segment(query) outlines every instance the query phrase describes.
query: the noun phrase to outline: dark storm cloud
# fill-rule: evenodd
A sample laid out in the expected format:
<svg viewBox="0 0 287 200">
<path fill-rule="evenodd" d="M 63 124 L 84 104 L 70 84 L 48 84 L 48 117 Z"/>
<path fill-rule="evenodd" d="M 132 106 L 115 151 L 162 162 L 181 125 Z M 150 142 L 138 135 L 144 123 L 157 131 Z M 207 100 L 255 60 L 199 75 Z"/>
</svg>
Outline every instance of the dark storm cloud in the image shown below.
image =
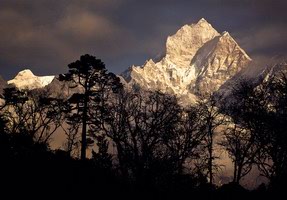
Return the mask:
<svg viewBox="0 0 287 200">
<path fill-rule="evenodd" d="M 164 51 L 165 40 L 167 36 L 175 33 L 180 26 L 196 22 L 200 18 L 204 17 L 220 32 L 228 30 L 251 57 L 262 58 L 268 58 L 278 54 L 287 54 L 286 26 L 287 18 L 287 0 L 200 0 L 202 1 L 181 0 L 80 0 L 0 0 L 0 73 L 7 78 L 11 78 L 22 68 L 29 67 L 37 74 L 54 74 L 65 72 L 67 64 L 78 58 L 81 54 L 88 53 L 93 54 L 103 59 L 111 71 L 118 73 L 133 64 L 142 64 L 145 59 L 156 56 Z"/>
</svg>

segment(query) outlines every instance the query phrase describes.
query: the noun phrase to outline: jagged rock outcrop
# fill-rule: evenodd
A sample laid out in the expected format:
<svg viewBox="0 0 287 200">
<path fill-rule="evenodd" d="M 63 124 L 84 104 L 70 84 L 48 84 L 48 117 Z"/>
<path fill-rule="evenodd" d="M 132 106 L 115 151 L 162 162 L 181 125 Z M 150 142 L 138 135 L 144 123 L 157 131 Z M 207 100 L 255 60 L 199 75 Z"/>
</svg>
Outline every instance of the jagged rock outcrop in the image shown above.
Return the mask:
<svg viewBox="0 0 287 200">
<path fill-rule="evenodd" d="M 160 61 L 156 62 L 150 59 L 142 66 L 133 66 L 122 76 L 128 81 L 131 86 L 138 86 L 145 89 L 152 90 L 159 90 L 165 93 L 175 94 L 183 101 L 190 103 L 194 102 L 198 96 L 210 94 L 216 91 L 228 80 L 247 66 L 251 59 L 229 34 L 228 32 L 219 33 L 204 19 L 200 19 L 198 23 L 184 26 L 173 35 L 167 38 L 166 47 L 166 53 Z"/>
</svg>

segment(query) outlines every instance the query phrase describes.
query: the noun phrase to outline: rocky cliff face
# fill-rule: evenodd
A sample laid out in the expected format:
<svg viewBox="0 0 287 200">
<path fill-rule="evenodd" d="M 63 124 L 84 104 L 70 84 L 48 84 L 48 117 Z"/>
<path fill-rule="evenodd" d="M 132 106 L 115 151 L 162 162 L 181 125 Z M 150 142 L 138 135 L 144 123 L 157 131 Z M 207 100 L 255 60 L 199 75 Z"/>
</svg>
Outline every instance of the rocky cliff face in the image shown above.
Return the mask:
<svg viewBox="0 0 287 200">
<path fill-rule="evenodd" d="M 16 86 L 17 88 L 22 89 L 29 89 L 29 90 L 42 88 L 48 85 L 53 81 L 54 77 L 55 76 L 36 76 L 28 69 L 27 69 L 18 73 L 16 77 L 8 82 L 8 84 L 12 84 Z"/>
<path fill-rule="evenodd" d="M 166 53 L 160 61 L 156 62 L 150 59 L 142 66 L 132 66 L 124 76 L 129 85 L 138 86 L 145 89 L 154 90 L 159 90 L 166 93 L 174 94 L 181 98 L 183 101 L 194 102 L 198 96 L 210 94 L 216 91 L 228 80 L 244 68 L 251 60 L 249 56 L 240 47 L 228 32 L 219 33 L 204 19 L 200 19 L 198 23 L 184 26 L 173 35 L 167 38 L 166 47 Z"/>
</svg>

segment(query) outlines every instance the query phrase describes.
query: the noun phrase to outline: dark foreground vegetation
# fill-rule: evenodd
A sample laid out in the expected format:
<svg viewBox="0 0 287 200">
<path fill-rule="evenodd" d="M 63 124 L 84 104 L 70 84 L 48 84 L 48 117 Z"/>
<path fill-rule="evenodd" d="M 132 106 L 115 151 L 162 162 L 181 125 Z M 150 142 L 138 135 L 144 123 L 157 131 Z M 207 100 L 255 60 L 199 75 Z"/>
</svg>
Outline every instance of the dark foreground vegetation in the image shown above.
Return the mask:
<svg viewBox="0 0 287 200">
<path fill-rule="evenodd" d="M 198 100 L 198 104 L 183 107 L 178 104 L 176 97 L 156 92 L 150 92 L 124 87 L 115 75 L 107 72 L 101 60 L 89 55 L 84 55 L 77 61 L 69 65 L 69 72 L 59 76 L 59 80 L 70 86 L 75 91 L 66 98 L 56 98 L 46 90 L 38 91 L 20 91 L 13 87 L 5 88 L 3 96 L 4 102 L 1 106 L 0 119 L 0 192 L 1 198 L 8 194 L 10 198 L 14 196 L 43 198 L 74 197 L 141 199 L 194 199 L 198 198 L 221 199 L 241 199 L 245 198 L 268 199 L 285 199 L 287 192 L 286 180 L 287 176 L 287 80 L 284 73 L 262 81 L 256 85 L 242 80 L 237 86 L 229 100 L 217 94 L 210 95 Z M 217 158 L 214 145 L 218 145 L 227 152 L 233 163 L 234 173 L 231 182 L 220 186 L 215 185 L 215 176 L 220 167 L 214 162 Z M 243 178 L 255 167 L 268 180 L 268 184 L 263 184 L 251 191 L 244 188 L 240 185 Z M 61 149 L 51 151 L 50 144 L 58 129 L 66 135 L 66 141 Z M 219 135 L 220 140 L 215 139 Z"/>
</svg>

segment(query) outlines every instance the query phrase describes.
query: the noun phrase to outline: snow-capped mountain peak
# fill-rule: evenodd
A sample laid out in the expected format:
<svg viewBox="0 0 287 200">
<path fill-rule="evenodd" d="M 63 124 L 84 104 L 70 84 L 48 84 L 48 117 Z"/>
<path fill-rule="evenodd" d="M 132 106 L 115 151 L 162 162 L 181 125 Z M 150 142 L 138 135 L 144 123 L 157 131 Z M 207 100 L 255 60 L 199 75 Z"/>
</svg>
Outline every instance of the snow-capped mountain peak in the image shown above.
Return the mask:
<svg viewBox="0 0 287 200">
<path fill-rule="evenodd" d="M 22 89 L 28 89 L 30 90 L 44 87 L 52 82 L 55 76 L 35 76 L 31 70 L 27 69 L 20 71 L 16 76 L 15 78 L 9 81 L 8 80 L 8 84 L 12 84 L 16 86 L 17 88 Z"/>
<path fill-rule="evenodd" d="M 24 78 L 35 77 L 35 76 L 31 70 L 27 69 L 20 71 L 15 78 L 19 78 L 17 79 L 24 77 Z"/>
<path fill-rule="evenodd" d="M 219 33 L 202 17 L 196 24 L 186 25 L 182 27 L 173 35 L 168 37 L 166 43 L 166 53 L 160 61 L 149 60 L 142 66 L 132 66 L 129 71 L 125 71 L 125 77 L 130 77 L 128 81 L 130 85 L 136 85 L 145 89 L 158 90 L 168 93 L 174 94 L 180 97 L 183 101 L 192 102 L 196 100 L 196 96 L 201 95 L 210 94 L 218 90 L 225 82 L 247 66 L 251 59 L 246 53 L 231 36 L 228 32 Z M 130 76 L 126 75 L 130 72 Z"/>
</svg>

